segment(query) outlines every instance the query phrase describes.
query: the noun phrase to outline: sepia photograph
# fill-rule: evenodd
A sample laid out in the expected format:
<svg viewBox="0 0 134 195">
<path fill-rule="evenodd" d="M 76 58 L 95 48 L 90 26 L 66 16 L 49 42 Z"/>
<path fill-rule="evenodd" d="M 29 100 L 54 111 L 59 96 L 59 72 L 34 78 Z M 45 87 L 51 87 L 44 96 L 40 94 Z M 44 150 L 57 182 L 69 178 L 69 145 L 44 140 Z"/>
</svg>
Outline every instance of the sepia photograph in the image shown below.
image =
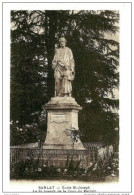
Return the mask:
<svg viewBox="0 0 134 195">
<path fill-rule="evenodd" d="M 11 164 L 10 175 L 10 179 L 61 179 L 95 181 L 118 181 L 119 169 L 119 116 L 118 112 L 119 104 L 118 96 L 119 76 L 119 12 L 111 10 L 35 10 L 11 10 L 11 72 L 10 80 L 11 84 L 10 101 L 10 155 Z"/>
<path fill-rule="evenodd" d="M 9 182 L 14 186 L 22 183 L 37 182 L 37 189 L 31 188 L 31 192 L 71 193 L 75 192 L 80 193 L 84 193 L 99 192 L 94 188 L 90 188 L 90 184 L 114 185 L 118 185 L 120 181 L 120 147 L 120 95 L 120 41 L 120 21 L 121 13 L 119 9 L 105 8 L 89 9 L 76 9 L 69 9 L 64 6 L 64 9 L 59 8 L 47 9 L 47 3 L 42 9 L 22 8 L 14 9 L 10 8 L 10 47 L 9 88 L 10 92 L 9 97 L 9 118 L 10 122 L 9 129 Z M 61 188 L 53 187 L 55 182 L 61 182 Z M 67 182 L 69 184 L 77 183 L 72 187 L 63 186 Z M 51 186 L 43 185 L 41 182 L 48 182 Z M 87 185 L 83 188 L 81 184 Z"/>
</svg>

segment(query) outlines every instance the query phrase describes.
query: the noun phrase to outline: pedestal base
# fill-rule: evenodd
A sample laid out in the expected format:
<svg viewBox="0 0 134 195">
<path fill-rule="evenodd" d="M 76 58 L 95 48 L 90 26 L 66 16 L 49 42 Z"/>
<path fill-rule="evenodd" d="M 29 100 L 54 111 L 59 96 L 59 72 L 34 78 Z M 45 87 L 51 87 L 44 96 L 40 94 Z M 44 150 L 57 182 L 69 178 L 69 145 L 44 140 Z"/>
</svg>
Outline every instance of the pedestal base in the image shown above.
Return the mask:
<svg viewBox="0 0 134 195">
<path fill-rule="evenodd" d="M 47 134 L 46 139 L 43 145 L 43 149 L 62 149 L 62 150 L 66 149 L 80 150 L 85 150 L 85 149 L 82 144 L 82 143 L 79 138 L 77 138 L 77 143 L 74 139 L 76 135 L 78 137 L 77 132 L 78 130 L 78 111 L 82 109 L 76 102 L 74 98 L 70 97 L 54 97 L 43 107 L 46 111 L 47 109 Z"/>
</svg>

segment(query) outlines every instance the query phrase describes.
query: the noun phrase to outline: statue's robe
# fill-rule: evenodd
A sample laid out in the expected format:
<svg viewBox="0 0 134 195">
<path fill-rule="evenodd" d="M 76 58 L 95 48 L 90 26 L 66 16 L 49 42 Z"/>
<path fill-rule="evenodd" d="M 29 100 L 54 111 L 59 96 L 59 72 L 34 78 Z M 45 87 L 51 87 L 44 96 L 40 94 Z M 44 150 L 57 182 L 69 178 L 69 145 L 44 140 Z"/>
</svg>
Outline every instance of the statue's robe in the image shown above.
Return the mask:
<svg viewBox="0 0 134 195">
<path fill-rule="evenodd" d="M 55 96 L 61 96 L 59 97 L 67 96 L 71 96 L 72 92 L 72 81 L 74 78 L 74 61 L 72 51 L 67 47 L 63 48 L 61 48 L 57 49 L 53 60 L 52 62 L 52 66 L 55 72 L 54 71 L 55 83 Z"/>
</svg>

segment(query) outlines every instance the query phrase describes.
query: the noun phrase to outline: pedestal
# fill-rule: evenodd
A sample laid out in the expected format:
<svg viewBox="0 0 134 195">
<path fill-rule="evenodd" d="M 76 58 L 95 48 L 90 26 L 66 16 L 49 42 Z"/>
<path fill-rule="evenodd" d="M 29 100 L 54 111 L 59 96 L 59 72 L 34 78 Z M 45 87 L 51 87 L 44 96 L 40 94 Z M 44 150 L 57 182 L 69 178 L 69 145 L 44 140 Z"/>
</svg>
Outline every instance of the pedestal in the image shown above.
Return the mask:
<svg viewBox="0 0 134 195">
<path fill-rule="evenodd" d="M 70 97 L 53 97 L 44 107 L 43 105 L 43 109 L 47 110 L 47 132 L 46 139 L 43 145 L 43 149 L 58 149 L 67 150 L 65 149 L 73 150 L 71 149 L 78 150 L 85 150 L 80 139 L 77 139 L 77 143 L 73 141 L 73 136 L 74 136 L 71 129 L 75 129 L 75 132 L 78 131 L 78 113 L 82 108 L 76 102 L 74 98 Z"/>
</svg>

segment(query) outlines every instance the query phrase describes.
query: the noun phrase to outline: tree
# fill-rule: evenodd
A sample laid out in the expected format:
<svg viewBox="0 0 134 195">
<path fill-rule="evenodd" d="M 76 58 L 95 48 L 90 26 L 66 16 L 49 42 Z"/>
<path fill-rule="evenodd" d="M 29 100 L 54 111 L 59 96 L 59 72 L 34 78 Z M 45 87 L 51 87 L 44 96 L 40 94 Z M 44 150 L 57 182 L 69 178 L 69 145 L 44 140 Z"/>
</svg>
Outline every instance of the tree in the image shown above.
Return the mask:
<svg viewBox="0 0 134 195">
<path fill-rule="evenodd" d="M 76 100 L 83 108 L 79 116 L 83 120 L 79 120 L 79 127 L 85 136 L 81 137 L 83 141 L 99 141 L 101 136 L 103 142 L 107 142 L 112 143 L 114 139 L 114 130 L 117 125 L 117 116 L 112 112 L 110 108 L 118 108 L 118 100 L 111 98 L 113 95 L 113 88 L 118 87 L 119 77 L 117 70 L 119 63 L 119 43 L 111 39 L 107 39 L 107 33 L 115 34 L 118 29 L 117 24 L 119 17 L 118 12 L 109 10 L 103 11 L 88 11 L 84 10 L 80 11 L 64 11 L 60 10 L 50 11 L 41 11 L 35 10 L 33 11 L 12 11 L 11 15 L 11 19 L 13 26 L 11 32 L 11 38 L 12 42 L 11 47 L 11 120 L 18 120 L 23 125 L 35 121 L 39 124 L 38 118 L 41 111 L 41 106 L 47 102 L 54 94 L 54 80 L 51 65 L 56 45 L 57 47 L 60 36 L 65 36 L 68 42 L 68 46 L 72 49 L 76 65 L 75 68 L 75 79 L 73 83 L 73 95 L 76 99 Z"/>
</svg>

